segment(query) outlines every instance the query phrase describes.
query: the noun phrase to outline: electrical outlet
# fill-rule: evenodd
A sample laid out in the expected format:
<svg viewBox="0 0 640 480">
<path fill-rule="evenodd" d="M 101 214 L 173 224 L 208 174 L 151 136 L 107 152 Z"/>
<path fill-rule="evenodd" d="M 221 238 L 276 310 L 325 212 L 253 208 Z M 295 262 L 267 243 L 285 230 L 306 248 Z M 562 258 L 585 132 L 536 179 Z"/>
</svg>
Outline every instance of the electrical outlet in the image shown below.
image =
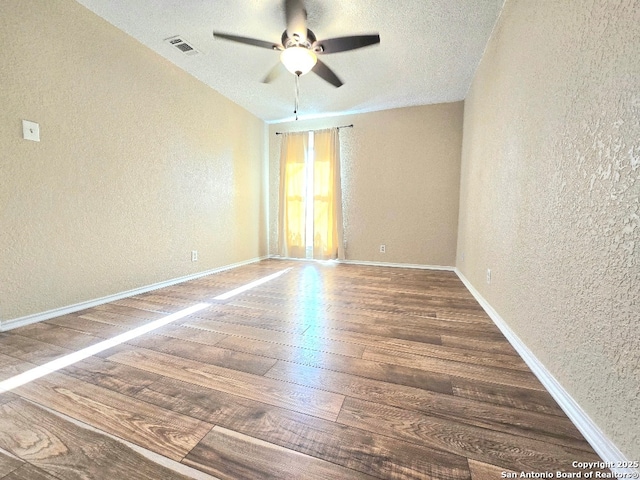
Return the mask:
<svg viewBox="0 0 640 480">
<path fill-rule="evenodd" d="M 191 255 L 191 261 L 194 262 L 198 261 L 198 251 L 196 250 L 192 250 Z"/>
<path fill-rule="evenodd" d="M 385 244 L 381 244 L 379 249 L 380 253 L 386 253 L 386 246 Z"/>
<path fill-rule="evenodd" d="M 487 284 L 491 284 L 491 280 L 492 274 L 491 269 L 487 269 L 486 276 L 486 278 Z"/>
<path fill-rule="evenodd" d="M 461 261 L 463 261 L 464 263 L 465 258 L 465 254 L 463 251 L 461 254 Z"/>
</svg>

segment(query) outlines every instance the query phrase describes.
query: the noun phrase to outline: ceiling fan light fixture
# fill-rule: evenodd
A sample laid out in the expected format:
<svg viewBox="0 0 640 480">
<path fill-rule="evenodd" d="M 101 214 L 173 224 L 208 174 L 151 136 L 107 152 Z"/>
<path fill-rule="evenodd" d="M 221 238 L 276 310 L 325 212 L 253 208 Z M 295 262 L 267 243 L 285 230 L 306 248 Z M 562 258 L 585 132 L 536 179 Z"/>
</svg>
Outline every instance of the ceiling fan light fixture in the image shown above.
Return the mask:
<svg viewBox="0 0 640 480">
<path fill-rule="evenodd" d="M 296 75 L 303 75 L 309 72 L 314 67 L 317 62 L 317 56 L 313 51 L 307 48 L 298 46 L 291 46 L 282 51 L 280 57 L 281 61 L 287 70 Z"/>
</svg>

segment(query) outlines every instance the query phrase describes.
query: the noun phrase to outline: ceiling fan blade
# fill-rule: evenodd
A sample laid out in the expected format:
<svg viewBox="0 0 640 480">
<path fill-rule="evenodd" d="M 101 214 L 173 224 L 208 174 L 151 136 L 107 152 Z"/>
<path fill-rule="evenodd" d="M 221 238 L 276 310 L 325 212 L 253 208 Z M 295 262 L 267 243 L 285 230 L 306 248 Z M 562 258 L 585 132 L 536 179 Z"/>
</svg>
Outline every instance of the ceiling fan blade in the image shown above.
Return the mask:
<svg viewBox="0 0 640 480">
<path fill-rule="evenodd" d="M 288 38 L 304 42 L 307 37 L 307 12 L 302 1 L 303 0 L 285 0 L 285 9 L 287 29 L 286 30 Z"/>
<path fill-rule="evenodd" d="M 269 42 L 251 38 L 227 34 L 223 33 L 213 32 L 214 38 L 219 38 L 236 42 L 270 49 L 275 50 L 282 49 L 281 45 Z"/>
<path fill-rule="evenodd" d="M 312 69 L 313 72 L 329 83 L 330 83 L 336 87 L 339 87 L 343 85 L 343 83 L 331 69 L 325 64 L 318 59 L 317 62 Z"/>
<path fill-rule="evenodd" d="M 283 73 L 286 70 L 281 62 L 278 62 L 268 73 L 264 78 L 261 83 L 270 83 Z"/>
<path fill-rule="evenodd" d="M 343 37 L 329 39 L 315 42 L 313 47 L 319 54 L 328 54 L 352 50 L 380 43 L 380 38 L 379 34 L 372 34 L 368 35 L 364 35 Z"/>
</svg>

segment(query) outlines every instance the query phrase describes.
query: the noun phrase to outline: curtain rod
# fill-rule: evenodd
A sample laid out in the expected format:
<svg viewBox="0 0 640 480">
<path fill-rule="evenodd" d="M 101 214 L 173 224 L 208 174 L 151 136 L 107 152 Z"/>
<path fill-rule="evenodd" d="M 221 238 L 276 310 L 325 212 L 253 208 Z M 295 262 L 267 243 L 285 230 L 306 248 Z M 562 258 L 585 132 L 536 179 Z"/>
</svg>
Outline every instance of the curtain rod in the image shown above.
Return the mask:
<svg viewBox="0 0 640 480">
<path fill-rule="evenodd" d="M 331 128 L 338 128 L 336 129 L 345 128 L 350 128 L 354 126 L 353 124 L 349 124 L 351 125 L 346 125 L 335 127 L 328 127 Z M 286 133 L 301 133 L 299 132 L 277 132 L 274 134 L 279 135 Z M 305 132 L 308 132 L 317 131 L 323 129 L 320 129 L 316 130 L 309 130 Z M 304 132 L 303 130 L 302 132 Z"/>
</svg>

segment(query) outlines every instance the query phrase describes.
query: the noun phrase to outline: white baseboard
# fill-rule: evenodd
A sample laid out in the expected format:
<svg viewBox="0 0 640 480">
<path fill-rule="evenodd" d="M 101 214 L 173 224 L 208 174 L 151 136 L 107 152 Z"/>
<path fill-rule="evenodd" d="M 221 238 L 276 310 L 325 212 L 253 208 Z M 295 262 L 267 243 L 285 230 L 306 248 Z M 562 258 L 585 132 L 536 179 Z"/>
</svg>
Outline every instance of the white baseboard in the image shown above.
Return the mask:
<svg viewBox="0 0 640 480">
<path fill-rule="evenodd" d="M 270 258 L 275 259 L 283 260 L 306 261 L 331 262 L 358 265 L 375 266 L 397 268 L 405 268 L 431 270 L 448 271 L 454 272 L 456 268 L 449 266 L 428 265 L 416 264 L 388 263 L 386 262 L 361 261 L 357 260 L 321 260 L 305 259 L 282 257 L 278 255 L 270 255 Z"/>
<path fill-rule="evenodd" d="M 631 468 L 621 468 L 617 465 L 623 465 L 628 461 L 622 452 L 617 447 L 600 429 L 597 425 L 554 377 L 516 334 L 510 328 L 502 318 L 456 267 L 455 272 L 467 288 L 479 303 L 543 385 L 582 434 L 595 451 L 615 474 L 621 474 L 621 478 L 638 478 L 638 470 Z"/>
<path fill-rule="evenodd" d="M 338 260 L 339 264 L 340 263 L 371 266 L 375 266 L 397 268 L 424 269 L 424 270 L 455 271 L 455 268 L 450 266 L 431 265 L 413 264 L 396 263 L 380 262 L 369 261 L 349 260 Z"/>
<path fill-rule="evenodd" d="M 187 281 L 257 262 L 268 258 L 268 256 L 263 256 L 201 272 L 180 277 L 122 292 L 100 298 L 87 301 L 34 314 L 5 321 L 0 323 L 0 332 L 6 331 L 60 316 L 118 300 Z"/>
</svg>

